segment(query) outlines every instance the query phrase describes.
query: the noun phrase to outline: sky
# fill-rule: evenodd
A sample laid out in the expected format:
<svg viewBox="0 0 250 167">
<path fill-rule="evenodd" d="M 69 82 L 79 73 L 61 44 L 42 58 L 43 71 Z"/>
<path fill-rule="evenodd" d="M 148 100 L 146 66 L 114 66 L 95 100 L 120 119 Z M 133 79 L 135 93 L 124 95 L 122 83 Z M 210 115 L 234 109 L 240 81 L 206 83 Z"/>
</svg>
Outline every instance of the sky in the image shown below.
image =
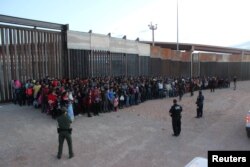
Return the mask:
<svg viewBox="0 0 250 167">
<path fill-rule="evenodd" d="M 0 0 L 0 14 L 43 21 L 64 24 L 69 24 L 69 29 L 77 31 L 87 32 L 91 29 L 93 33 L 102 34 L 106 34 L 111 33 L 111 36 L 121 38 L 126 35 L 127 39 L 134 40 L 138 37 L 142 41 L 152 41 L 152 32 L 148 26 L 152 21 L 153 25 L 157 24 L 157 28 L 154 33 L 155 35 L 155 41 L 164 42 L 177 42 L 177 3 L 178 5 L 178 42 L 183 43 L 203 44 L 230 47 L 235 46 L 250 41 L 250 24 L 249 20 L 250 12 L 249 8 L 250 4 L 250 0 Z"/>
</svg>

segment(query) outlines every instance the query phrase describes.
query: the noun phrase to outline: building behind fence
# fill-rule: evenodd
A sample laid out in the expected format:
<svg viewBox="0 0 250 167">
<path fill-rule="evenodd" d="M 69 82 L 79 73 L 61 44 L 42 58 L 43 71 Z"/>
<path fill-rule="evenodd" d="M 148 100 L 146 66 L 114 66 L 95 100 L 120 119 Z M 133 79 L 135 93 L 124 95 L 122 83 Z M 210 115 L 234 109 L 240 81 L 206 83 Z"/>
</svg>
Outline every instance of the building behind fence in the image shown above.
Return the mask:
<svg viewBox="0 0 250 167">
<path fill-rule="evenodd" d="M 130 40 L 111 37 L 111 34 L 106 35 L 73 31 L 69 30 L 67 25 L 32 20 L 0 15 L 0 102 L 10 101 L 12 98 L 12 92 L 11 81 L 17 79 L 24 81 L 31 78 L 38 79 L 47 76 L 58 78 L 66 77 L 71 78 L 79 77 L 82 78 L 100 76 L 133 76 L 144 75 L 148 76 L 153 75 L 184 76 L 188 77 L 197 76 L 217 76 L 230 78 L 235 75 L 240 79 L 245 80 L 250 80 L 250 51 L 240 49 L 201 45 L 183 44 L 179 44 L 181 52 L 176 52 L 176 43 L 160 43 L 155 42 L 155 46 L 151 46 L 149 42 L 141 42 L 138 40 Z"/>
</svg>

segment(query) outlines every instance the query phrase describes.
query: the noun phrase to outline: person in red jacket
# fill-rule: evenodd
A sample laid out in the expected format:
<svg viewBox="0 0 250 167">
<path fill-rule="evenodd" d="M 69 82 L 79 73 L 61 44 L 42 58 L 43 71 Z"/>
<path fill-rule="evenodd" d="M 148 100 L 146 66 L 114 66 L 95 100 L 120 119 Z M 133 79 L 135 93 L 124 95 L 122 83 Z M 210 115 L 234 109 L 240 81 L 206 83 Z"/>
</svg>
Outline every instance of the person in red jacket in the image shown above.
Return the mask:
<svg viewBox="0 0 250 167">
<path fill-rule="evenodd" d="M 59 85 L 59 81 L 56 79 L 55 78 L 52 82 L 52 86 L 54 87 L 58 87 Z"/>
<path fill-rule="evenodd" d="M 54 88 L 53 91 L 50 93 L 49 93 L 48 97 L 48 101 L 49 109 L 47 114 L 51 114 L 53 119 L 57 118 L 56 117 L 56 112 L 57 114 L 56 110 L 57 104 L 57 98 L 56 91 Z"/>
<path fill-rule="evenodd" d="M 28 105 L 32 105 L 33 101 L 33 87 L 30 85 L 26 90 L 26 95 L 27 103 Z"/>
</svg>

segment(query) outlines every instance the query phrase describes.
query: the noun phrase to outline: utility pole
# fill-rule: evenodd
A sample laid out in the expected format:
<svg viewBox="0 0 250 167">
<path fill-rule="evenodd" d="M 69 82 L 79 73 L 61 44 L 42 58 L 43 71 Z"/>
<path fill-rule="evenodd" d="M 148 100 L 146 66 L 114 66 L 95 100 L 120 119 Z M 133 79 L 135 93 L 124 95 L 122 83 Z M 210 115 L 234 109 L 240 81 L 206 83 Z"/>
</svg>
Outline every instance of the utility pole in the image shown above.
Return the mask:
<svg viewBox="0 0 250 167">
<path fill-rule="evenodd" d="M 179 16 L 178 12 L 179 14 L 178 7 L 178 0 L 177 1 L 177 55 L 179 55 L 179 17 L 178 14 Z"/>
<path fill-rule="evenodd" d="M 152 22 L 148 25 L 150 30 L 152 30 L 152 44 L 154 47 L 154 30 L 158 29 L 157 28 L 157 24 L 153 25 L 152 26 Z"/>
</svg>

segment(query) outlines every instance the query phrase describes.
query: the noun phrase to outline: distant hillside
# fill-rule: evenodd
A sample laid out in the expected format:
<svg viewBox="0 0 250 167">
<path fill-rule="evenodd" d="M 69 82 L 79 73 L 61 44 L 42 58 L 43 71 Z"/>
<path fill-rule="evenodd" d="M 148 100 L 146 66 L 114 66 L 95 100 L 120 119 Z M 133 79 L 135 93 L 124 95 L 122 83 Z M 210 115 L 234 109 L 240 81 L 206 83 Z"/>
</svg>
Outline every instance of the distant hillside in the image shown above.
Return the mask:
<svg viewBox="0 0 250 167">
<path fill-rule="evenodd" d="M 249 49 L 250 51 L 250 41 L 247 41 L 249 42 L 245 42 L 237 45 L 231 46 L 233 47 L 243 49 Z"/>
</svg>

